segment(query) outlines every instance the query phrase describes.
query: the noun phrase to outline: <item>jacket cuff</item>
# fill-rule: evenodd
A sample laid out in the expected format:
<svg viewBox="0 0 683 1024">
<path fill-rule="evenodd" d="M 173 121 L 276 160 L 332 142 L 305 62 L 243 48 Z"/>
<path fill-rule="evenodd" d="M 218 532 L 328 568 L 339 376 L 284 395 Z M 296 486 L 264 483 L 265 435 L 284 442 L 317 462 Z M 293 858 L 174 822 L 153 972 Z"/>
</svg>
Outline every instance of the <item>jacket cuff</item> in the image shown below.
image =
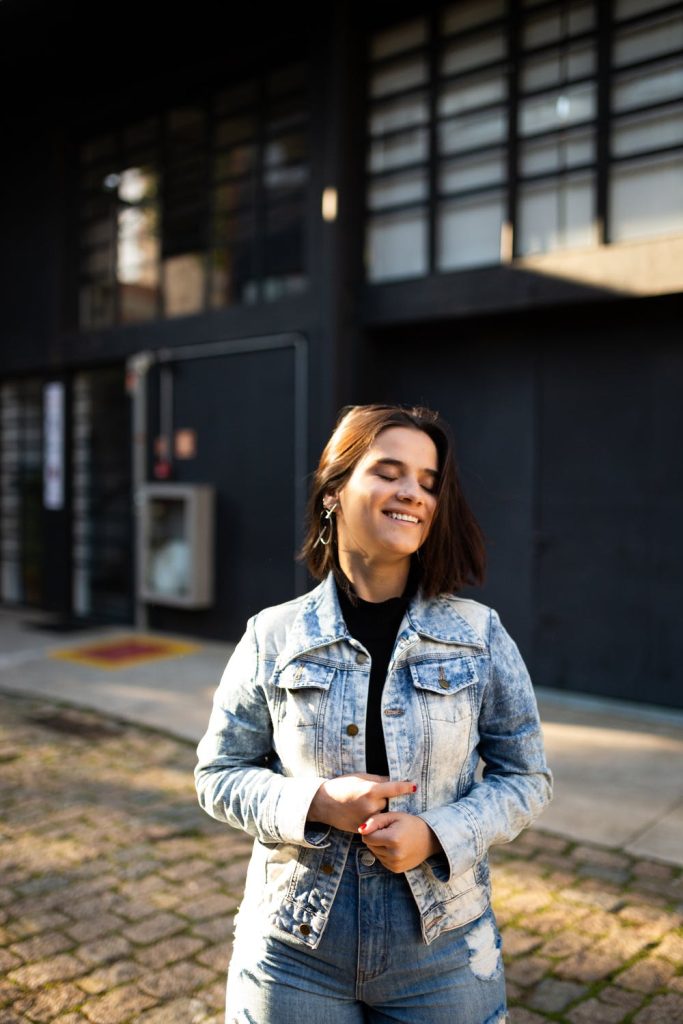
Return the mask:
<svg viewBox="0 0 683 1024">
<path fill-rule="evenodd" d="M 308 776 L 307 778 L 284 778 L 275 809 L 275 831 L 278 836 L 278 841 L 309 847 L 323 847 L 329 845 L 328 836 L 331 828 L 321 823 L 307 821 L 308 812 L 312 801 L 319 788 L 327 779 Z"/>
<path fill-rule="evenodd" d="M 484 852 L 481 837 L 475 821 L 472 816 L 465 808 L 449 805 L 431 809 L 419 815 L 430 827 L 440 842 L 443 852 L 428 858 L 427 862 L 440 882 L 449 882 L 463 874 L 474 866 L 481 858 Z"/>
</svg>

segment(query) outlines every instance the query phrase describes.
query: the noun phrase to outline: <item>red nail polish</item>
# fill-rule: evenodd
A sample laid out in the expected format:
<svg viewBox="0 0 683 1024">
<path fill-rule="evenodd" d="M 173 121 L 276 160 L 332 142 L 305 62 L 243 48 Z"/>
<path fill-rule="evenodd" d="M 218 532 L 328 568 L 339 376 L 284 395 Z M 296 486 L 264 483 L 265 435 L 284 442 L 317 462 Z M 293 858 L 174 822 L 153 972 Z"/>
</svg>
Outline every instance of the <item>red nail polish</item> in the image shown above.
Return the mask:
<svg viewBox="0 0 683 1024">
<path fill-rule="evenodd" d="M 413 792 L 416 792 L 418 787 L 416 786 L 418 785 L 413 784 L 412 789 Z"/>
<path fill-rule="evenodd" d="M 367 823 L 362 823 L 359 827 L 359 831 L 362 831 L 366 829 L 367 827 Z"/>
</svg>

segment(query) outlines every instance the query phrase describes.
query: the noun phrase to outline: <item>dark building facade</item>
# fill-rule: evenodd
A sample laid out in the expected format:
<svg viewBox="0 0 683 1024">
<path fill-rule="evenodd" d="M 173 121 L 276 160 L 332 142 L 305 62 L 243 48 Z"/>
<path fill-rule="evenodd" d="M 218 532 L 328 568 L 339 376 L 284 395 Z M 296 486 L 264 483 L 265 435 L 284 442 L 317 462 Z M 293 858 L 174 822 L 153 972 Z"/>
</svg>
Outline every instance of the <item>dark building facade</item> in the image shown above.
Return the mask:
<svg viewBox="0 0 683 1024">
<path fill-rule="evenodd" d="M 328 6 L 316 14 L 199 7 L 181 24 L 123 3 L 105 32 L 89 6 L 2 1 L 0 17 L 4 94 L 13 98 L 3 111 L 0 415 L 0 598 L 5 605 L 50 611 L 60 623 L 134 622 L 197 636 L 237 639 L 249 613 L 305 590 L 310 581 L 297 561 L 308 476 L 342 404 L 370 401 L 424 403 L 439 409 L 453 427 L 466 491 L 489 540 L 487 586 L 471 595 L 497 607 L 542 686 L 675 707 L 683 707 L 683 541 L 683 434 L 681 317 L 683 289 L 683 4 L 638 0 L 497 0 Z M 180 524 L 198 509 L 200 485 L 209 485 L 214 529 L 198 513 L 197 549 L 190 555 Z M 207 558 L 196 598 L 178 586 Z"/>
</svg>

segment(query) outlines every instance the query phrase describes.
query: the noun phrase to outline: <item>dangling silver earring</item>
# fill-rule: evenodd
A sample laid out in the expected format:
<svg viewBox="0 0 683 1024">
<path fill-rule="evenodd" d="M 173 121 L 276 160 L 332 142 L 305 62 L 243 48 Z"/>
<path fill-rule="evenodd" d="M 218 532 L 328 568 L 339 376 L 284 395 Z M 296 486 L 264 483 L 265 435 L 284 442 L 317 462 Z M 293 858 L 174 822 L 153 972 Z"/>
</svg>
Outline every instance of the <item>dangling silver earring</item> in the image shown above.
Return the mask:
<svg viewBox="0 0 683 1024">
<path fill-rule="evenodd" d="M 321 511 L 320 517 L 321 519 L 321 528 L 314 546 L 321 544 L 326 547 L 331 540 L 333 528 L 333 522 L 332 518 L 338 504 L 336 503 L 329 508 L 325 507 Z"/>
</svg>

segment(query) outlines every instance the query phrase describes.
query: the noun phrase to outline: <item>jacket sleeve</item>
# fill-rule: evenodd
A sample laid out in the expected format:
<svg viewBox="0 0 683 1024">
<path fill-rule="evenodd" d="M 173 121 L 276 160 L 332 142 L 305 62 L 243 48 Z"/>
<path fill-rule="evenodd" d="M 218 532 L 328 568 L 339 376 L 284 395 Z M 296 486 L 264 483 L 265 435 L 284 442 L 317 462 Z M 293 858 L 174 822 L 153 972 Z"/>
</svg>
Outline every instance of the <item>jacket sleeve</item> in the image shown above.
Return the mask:
<svg viewBox="0 0 683 1024">
<path fill-rule="evenodd" d="M 290 843 L 309 847 L 326 845 L 327 829 L 306 822 L 307 813 L 314 795 L 324 779 L 315 777 L 289 778 L 267 766 L 273 761 L 272 741 L 273 737 L 270 711 L 259 675 L 259 655 L 253 617 L 227 664 L 215 694 L 208 728 L 197 748 L 198 761 L 195 771 L 195 784 L 200 805 L 211 816 L 245 831 L 265 843 Z"/>
<path fill-rule="evenodd" d="M 454 803 L 428 810 L 420 815 L 430 826 L 441 843 L 448 866 L 447 877 L 441 878 L 445 866 L 440 856 L 431 861 L 440 880 L 447 881 L 471 868 L 483 858 L 491 845 L 510 842 L 539 815 L 552 796 L 552 776 L 546 764 L 541 727 L 534 693 L 528 672 L 516 645 L 502 625 L 496 612 L 491 610 L 489 628 L 490 674 L 484 693 L 479 716 L 479 753 L 484 765 L 482 779 L 474 784 L 466 795 Z"/>
</svg>

